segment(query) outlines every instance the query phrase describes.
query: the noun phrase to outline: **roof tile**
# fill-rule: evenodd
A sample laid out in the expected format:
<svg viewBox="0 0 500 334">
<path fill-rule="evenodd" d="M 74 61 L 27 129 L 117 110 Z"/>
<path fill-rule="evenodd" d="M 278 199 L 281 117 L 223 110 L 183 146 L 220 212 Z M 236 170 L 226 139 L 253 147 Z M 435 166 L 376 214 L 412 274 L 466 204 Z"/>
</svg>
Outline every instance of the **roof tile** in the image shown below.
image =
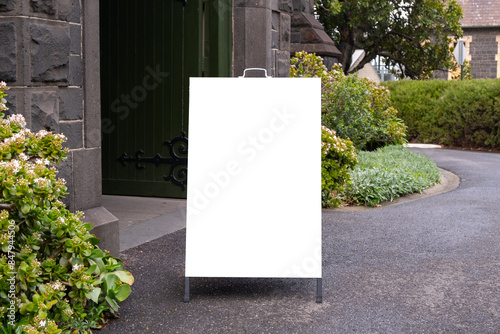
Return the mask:
<svg viewBox="0 0 500 334">
<path fill-rule="evenodd" d="M 456 0 L 461 6 L 463 10 L 463 18 L 461 21 L 463 27 L 481 27 L 500 26 L 500 0 Z"/>
</svg>

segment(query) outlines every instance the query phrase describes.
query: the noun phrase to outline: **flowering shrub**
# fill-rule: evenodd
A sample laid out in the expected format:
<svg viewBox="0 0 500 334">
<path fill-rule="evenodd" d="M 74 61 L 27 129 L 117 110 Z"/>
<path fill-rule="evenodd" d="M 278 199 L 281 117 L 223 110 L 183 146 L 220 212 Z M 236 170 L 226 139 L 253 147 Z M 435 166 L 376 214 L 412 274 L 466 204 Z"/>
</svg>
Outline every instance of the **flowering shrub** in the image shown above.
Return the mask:
<svg viewBox="0 0 500 334">
<path fill-rule="evenodd" d="M 322 123 L 329 128 L 335 130 L 338 136 L 345 139 L 349 138 L 353 142 L 357 149 L 364 150 L 392 144 L 402 144 L 406 142 L 404 138 L 406 129 L 402 121 L 396 117 L 398 111 L 390 106 L 390 91 L 384 87 L 377 86 L 374 82 L 352 75 L 345 76 L 341 69 L 340 65 L 334 65 L 330 72 L 322 63 L 322 58 L 305 52 L 298 52 L 291 62 L 291 77 L 320 77 L 322 81 Z"/>
<path fill-rule="evenodd" d="M 0 316 L 4 333 L 45 333 L 49 334 L 90 332 L 90 328 L 98 328 L 104 312 L 117 313 L 119 303 L 129 296 L 133 277 L 129 272 L 123 270 L 122 262 L 97 247 L 99 239 L 89 233 L 93 226 L 89 223 L 85 224 L 81 221 L 83 213 L 70 213 L 61 201 L 67 189 L 63 179 L 56 179 L 57 171 L 53 165 L 66 158 L 67 151 L 62 146 L 66 139 L 64 135 L 50 133 L 43 130 L 35 134 L 25 128 L 26 124 L 23 115 L 4 116 L 6 85 L 2 82 L 0 88 L 0 246 Z"/>
<path fill-rule="evenodd" d="M 344 140 L 336 136 L 335 132 L 322 125 L 322 203 L 323 207 L 332 206 L 337 207 L 341 204 L 341 200 L 338 195 L 348 183 L 350 179 L 350 171 L 357 163 L 357 155 L 353 143 L 349 140 Z"/>
</svg>

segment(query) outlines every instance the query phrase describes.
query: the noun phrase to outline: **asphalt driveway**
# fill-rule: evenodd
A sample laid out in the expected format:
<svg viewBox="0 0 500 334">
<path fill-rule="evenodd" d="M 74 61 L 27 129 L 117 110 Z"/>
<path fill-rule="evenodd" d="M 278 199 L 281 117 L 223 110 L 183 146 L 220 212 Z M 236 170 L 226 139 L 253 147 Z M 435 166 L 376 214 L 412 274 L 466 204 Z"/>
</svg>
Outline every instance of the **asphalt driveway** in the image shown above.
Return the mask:
<svg viewBox="0 0 500 334">
<path fill-rule="evenodd" d="M 364 333 L 500 333 L 500 154 L 438 149 L 413 149 L 429 156 L 441 167 L 452 172 L 460 177 L 460 186 L 455 190 L 417 200 L 357 212 L 323 211 L 323 304 L 315 304 L 315 280 L 298 279 L 191 279 L 191 303 L 183 303 L 185 234 L 184 229 L 123 252 L 123 258 L 136 280 L 130 297 L 120 305 L 121 318 L 110 322 L 100 333 Z"/>
</svg>

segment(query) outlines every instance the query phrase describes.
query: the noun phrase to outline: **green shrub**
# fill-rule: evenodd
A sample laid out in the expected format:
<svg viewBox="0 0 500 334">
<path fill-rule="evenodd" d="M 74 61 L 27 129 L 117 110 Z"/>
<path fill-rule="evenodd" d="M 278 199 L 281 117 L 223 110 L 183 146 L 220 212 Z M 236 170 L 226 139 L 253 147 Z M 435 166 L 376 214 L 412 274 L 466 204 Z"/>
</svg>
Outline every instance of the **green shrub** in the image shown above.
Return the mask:
<svg viewBox="0 0 500 334">
<path fill-rule="evenodd" d="M 426 143 L 436 143 L 467 148 L 471 147 L 496 149 L 500 149 L 500 79 L 482 79 L 480 80 L 446 81 L 441 80 L 421 81 L 403 81 L 387 83 L 387 87 L 390 89 L 392 102 L 395 107 L 400 110 L 400 114 L 408 128 L 410 140 Z"/>
<path fill-rule="evenodd" d="M 500 148 L 500 80 L 469 80 L 465 81 L 457 81 L 450 85 L 441 98 L 437 102 L 438 116 L 437 114 L 438 124 L 442 129 L 442 135 L 440 142 L 446 145 L 464 147 L 473 147 Z"/>
<path fill-rule="evenodd" d="M 424 190 L 440 181 L 440 172 L 435 163 L 427 157 L 421 154 L 413 152 L 402 146 L 396 145 L 380 148 L 372 152 L 359 152 L 358 157 L 359 163 L 351 172 L 351 181 L 342 195 L 345 201 L 351 204 L 373 206 L 377 205 L 384 201 L 392 201 L 400 196 Z"/>
<path fill-rule="evenodd" d="M 321 57 L 303 52 L 298 52 L 291 62 L 291 77 L 320 77 L 322 81 L 322 123 L 329 128 L 336 131 L 337 135 L 345 139 L 350 139 L 358 149 L 371 149 L 390 144 L 401 144 L 405 142 L 405 127 L 401 120 L 396 117 L 397 111 L 391 107 L 389 93 L 386 88 L 377 86 L 374 82 L 367 79 L 360 78 L 356 75 L 344 75 L 339 65 L 334 65 L 330 72 L 323 64 Z"/>
<path fill-rule="evenodd" d="M 392 103 L 399 111 L 399 116 L 403 119 L 407 129 L 408 139 L 424 143 L 435 142 L 442 134 L 442 130 L 438 125 L 438 110 L 436 104 L 438 100 L 451 82 L 440 80 L 418 81 L 403 80 L 383 83 L 391 90 L 391 99 Z"/>
<path fill-rule="evenodd" d="M 357 163 L 357 157 L 354 146 L 350 140 L 344 140 L 336 136 L 335 132 L 322 125 L 322 203 L 323 207 L 336 207 L 340 206 L 341 202 L 339 194 L 349 182 L 350 178 L 349 172 Z"/>
<path fill-rule="evenodd" d="M 0 84 L 0 210 L 0 245 L 1 249 L 0 266 L 0 316 L 4 333 L 69 333 L 71 329 L 79 333 L 90 332 L 90 328 L 98 328 L 104 312 L 117 313 L 119 303 L 129 296 L 133 277 L 129 272 L 123 270 L 122 262 L 98 248 L 99 239 L 90 233 L 93 224 L 81 222 L 82 213 L 70 213 L 61 201 L 66 191 L 65 181 L 56 177 L 57 171 L 53 165 L 66 158 L 66 150 L 62 147 L 65 137 L 60 134 L 53 134 L 43 130 L 35 134 L 25 128 L 25 119 L 20 115 L 5 116 L 1 111 L 5 109 L 5 82 Z"/>
</svg>

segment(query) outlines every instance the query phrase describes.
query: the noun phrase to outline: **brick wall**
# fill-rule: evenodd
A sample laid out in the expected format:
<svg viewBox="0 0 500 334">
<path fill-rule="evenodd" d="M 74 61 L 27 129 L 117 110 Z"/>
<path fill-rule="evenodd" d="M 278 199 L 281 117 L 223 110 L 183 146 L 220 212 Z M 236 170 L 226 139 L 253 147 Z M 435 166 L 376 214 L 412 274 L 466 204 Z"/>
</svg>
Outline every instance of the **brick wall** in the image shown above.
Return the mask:
<svg viewBox="0 0 500 334">
<path fill-rule="evenodd" d="M 497 78 L 499 65 L 497 61 L 497 57 L 499 46 L 498 47 L 497 37 L 500 33 L 500 27 L 496 28 L 463 28 L 464 32 L 464 36 L 471 36 L 470 49 L 468 50 L 470 55 L 470 62 L 472 70 L 472 75 L 474 79 L 487 78 Z"/>
</svg>

